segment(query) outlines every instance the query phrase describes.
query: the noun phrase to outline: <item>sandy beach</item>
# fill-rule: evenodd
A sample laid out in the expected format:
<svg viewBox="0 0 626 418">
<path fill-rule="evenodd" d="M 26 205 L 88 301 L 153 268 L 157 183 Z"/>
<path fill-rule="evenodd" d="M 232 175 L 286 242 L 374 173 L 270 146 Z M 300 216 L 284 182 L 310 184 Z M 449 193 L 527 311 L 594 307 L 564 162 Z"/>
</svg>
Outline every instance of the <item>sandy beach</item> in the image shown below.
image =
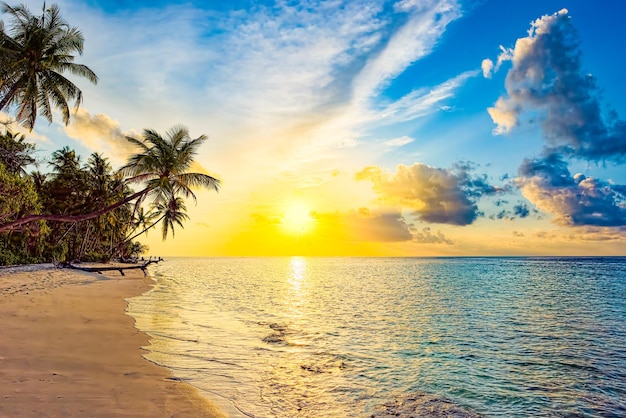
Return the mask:
<svg viewBox="0 0 626 418">
<path fill-rule="evenodd" d="M 125 314 L 126 299 L 148 291 L 152 281 L 139 270 L 127 271 L 125 277 L 116 271 L 102 275 L 78 271 L 39 266 L 28 271 L 0 270 L 0 317 L 2 321 L 0 344 L 0 417 L 220 417 L 225 415 L 199 395 L 193 387 L 173 379 L 169 371 L 142 358 L 143 348 L 149 344 L 148 336 L 134 328 L 134 319 Z"/>
</svg>

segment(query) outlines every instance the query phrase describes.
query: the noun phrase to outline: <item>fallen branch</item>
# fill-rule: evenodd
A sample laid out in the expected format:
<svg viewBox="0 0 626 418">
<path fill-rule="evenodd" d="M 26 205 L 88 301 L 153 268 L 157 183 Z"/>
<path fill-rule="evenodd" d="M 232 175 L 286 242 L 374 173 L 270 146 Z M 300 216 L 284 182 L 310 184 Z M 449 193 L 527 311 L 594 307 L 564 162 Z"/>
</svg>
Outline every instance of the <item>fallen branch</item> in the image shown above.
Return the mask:
<svg viewBox="0 0 626 418">
<path fill-rule="evenodd" d="M 87 272 L 94 272 L 100 274 L 104 271 L 119 271 L 122 276 L 125 276 L 124 271 L 125 270 L 141 269 L 144 274 L 144 277 L 147 276 L 147 269 L 148 265 L 164 260 L 160 257 L 157 259 L 150 259 L 146 261 L 140 265 L 130 266 L 118 266 L 96 267 L 81 267 L 71 264 L 71 262 L 60 263 L 58 266 L 61 268 L 67 268 L 79 270 Z"/>
</svg>

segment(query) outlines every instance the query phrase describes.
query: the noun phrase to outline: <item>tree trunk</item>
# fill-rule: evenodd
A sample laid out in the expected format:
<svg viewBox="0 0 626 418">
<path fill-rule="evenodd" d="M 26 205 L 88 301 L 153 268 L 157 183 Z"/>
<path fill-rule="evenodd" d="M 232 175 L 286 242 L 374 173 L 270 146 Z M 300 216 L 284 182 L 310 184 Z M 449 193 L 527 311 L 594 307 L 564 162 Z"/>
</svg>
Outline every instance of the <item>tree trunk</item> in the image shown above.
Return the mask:
<svg viewBox="0 0 626 418">
<path fill-rule="evenodd" d="M 118 202 L 100 210 L 86 214 L 78 215 L 59 215 L 47 214 L 31 215 L 0 225 L 0 233 L 8 231 L 25 224 L 32 222 L 43 220 L 62 222 L 78 222 L 95 218 L 112 211 L 126 204 L 127 203 L 140 197 L 152 190 L 151 188 L 146 188 L 141 191 L 135 193 L 130 196 L 125 198 Z"/>
</svg>

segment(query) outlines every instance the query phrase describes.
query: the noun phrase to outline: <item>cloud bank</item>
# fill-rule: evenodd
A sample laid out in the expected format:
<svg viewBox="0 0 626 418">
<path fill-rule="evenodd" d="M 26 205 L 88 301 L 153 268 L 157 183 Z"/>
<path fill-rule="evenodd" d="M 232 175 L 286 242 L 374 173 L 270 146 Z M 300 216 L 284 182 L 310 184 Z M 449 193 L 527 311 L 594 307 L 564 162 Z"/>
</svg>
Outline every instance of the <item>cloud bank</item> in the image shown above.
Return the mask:
<svg viewBox="0 0 626 418">
<path fill-rule="evenodd" d="M 521 126 L 539 124 L 545 145 L 540 157 L 524 159 L 515 182 L 525 197 L 540 209 L 553 215 L 557 224 L 575 226 L 601 226 L 612 227 L 626 225 L 626 186 L 613 184 L 579 173 L 571 175 L 567 162 L 574 159 L 597 163 L 623 164 L 626 154 L 626 124 L 613 112 L 603 117 L 598 91 L 594 77 L 582 70 L 579 39 L 567 10 L 563 9 L 554 14 L 543 16 L 532 23 L 527 37 L 518 39 L 513 49 L 504 49 L 499 58 L 495 70 L 504 62 L 511 61 L 513 65 L 507 74 L 505 84 L 507 95 L 499 98 L 493 107 L 487 110 L 496 126 L 494 133 L 499 134 L 508 133 Z M 489 77 L 494 67 L 492 61 L 483 62 L 483 74 Z M 519 208 L 519 216 L 529 213 Z"/>
</svg>

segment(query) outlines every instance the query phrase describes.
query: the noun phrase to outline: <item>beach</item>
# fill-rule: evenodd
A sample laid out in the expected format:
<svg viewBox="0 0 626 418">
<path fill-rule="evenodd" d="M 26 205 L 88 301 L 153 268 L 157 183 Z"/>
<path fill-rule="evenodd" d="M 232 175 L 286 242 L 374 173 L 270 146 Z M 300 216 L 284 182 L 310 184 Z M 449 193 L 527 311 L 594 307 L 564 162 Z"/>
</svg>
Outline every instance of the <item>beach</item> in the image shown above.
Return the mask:
<svg viewBox="0 0 626 418">
<path fill-rule="evenodd" d="M 48 265 L 28 268 L 0 270 L 0 317 L 2 321 L 2 336 L 0 340 L 0 417 L 220 417 L 225 415 L 201 396 L 193 387 L 172 377 L 169 371 L 143 358 L 144 348 L 149 345 L 149 337 L 135 328 L 133 318 L 125 314 L 128 298 L 142 294 L 150 288 L 152 281 L 139 270 L 127 270 L 124 276 L 115 271 L 100 275 L 76 270 L 55 269 Z"/>
</svg>

